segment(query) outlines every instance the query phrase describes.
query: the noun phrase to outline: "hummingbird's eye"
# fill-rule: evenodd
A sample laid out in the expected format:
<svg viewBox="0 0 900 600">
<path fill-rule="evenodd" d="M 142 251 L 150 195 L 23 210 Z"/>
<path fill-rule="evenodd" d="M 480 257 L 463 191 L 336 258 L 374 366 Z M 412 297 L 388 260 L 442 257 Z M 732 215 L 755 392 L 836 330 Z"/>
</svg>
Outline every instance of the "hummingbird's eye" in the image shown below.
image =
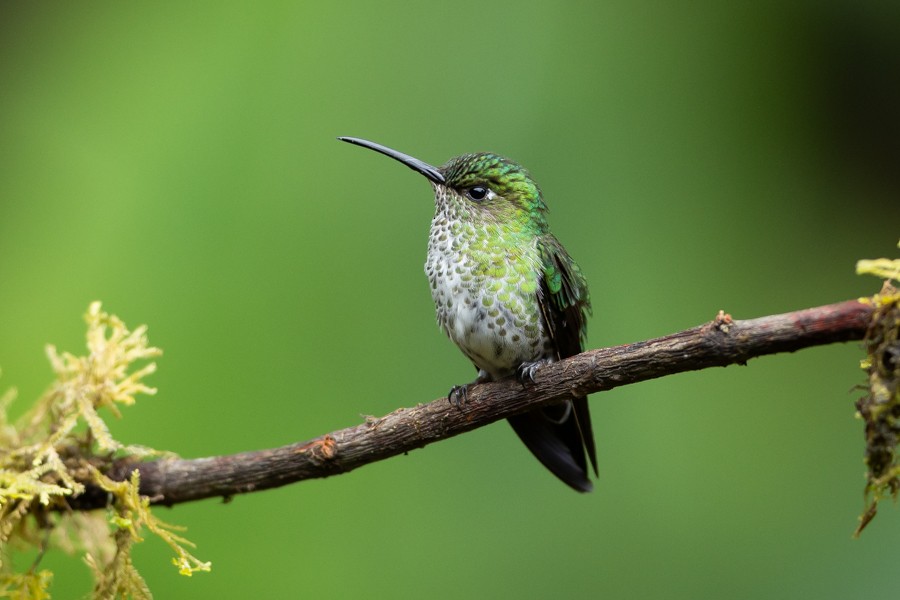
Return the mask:
<svg viewBox="0 0 900 600">
<path fill-rule="evenodd" d="M 489 196 L 490 190 L 483 186 L 473 186 L 467 190 L 467 194 L 470 199 L 477 201 L 481 201 Z"/>
</svg>

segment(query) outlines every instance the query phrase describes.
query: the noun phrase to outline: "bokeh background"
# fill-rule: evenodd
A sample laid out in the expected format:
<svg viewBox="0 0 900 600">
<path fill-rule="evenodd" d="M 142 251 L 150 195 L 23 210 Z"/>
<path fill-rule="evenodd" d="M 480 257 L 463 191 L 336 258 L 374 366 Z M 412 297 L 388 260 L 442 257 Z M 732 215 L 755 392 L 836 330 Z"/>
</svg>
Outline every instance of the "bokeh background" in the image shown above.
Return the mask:
<svg viewBox="0 0 900 600">
<path fill-rule="evenodd" d="M 493 150 L 527 165 L 546 193 L 554 229 L 589 277 L 593 293 L 592 348 L 634 341 L 697 325 L 724 309 L 743 319 L 873 294 L 880 282 L 853 275 L 856 259 L 895 256 L 900 222 L 900 11 L 896 2 L 631 3 L 544 2 L 351 2 L 2 4 L 0 21 L 0 387 L 18 386 L 21 409 L 51 381 L 42 346 L 83 349 L 83 312 L 95 298 L 131 325 L 150 324 L 150 341 L 166 351 L 151 382 L 160 388 L 112 425 L 118 438 L 195 457 L 284 445 L 437 397 L 472 376 L 471 366 L 437 329 L 422 265 L 432 205 L 428 183 L 388 158 L 335 141 L 337 135 L 365 136 L 437 164 L 466 151 Z M 888 503 L 860 540 L 850 539 L 863 505 L 862 427 L 853 415 L 861 349 L 849 343 L 750 361 L 750 365 L 679 375 L 591 397 L 602 474 L 594 494 L 576 495 L 541 469 L 503 422 L 342 476 L 245 496 L 162 509 L 164 518 L 183 525 L 214 572 L 189 579 L 178 576 L 163 545 L 151 540 L 136 549 L 138 564 L 158 598 L 291 597 L 393 597 L 824 598 L 875 597 L 895 592 L 900 511 Z M 56 570 L 54 598 L 80 598 L 89 588 L 87 569 L 75 559 L 52 552 L 42 564 Z"/>
</svg>

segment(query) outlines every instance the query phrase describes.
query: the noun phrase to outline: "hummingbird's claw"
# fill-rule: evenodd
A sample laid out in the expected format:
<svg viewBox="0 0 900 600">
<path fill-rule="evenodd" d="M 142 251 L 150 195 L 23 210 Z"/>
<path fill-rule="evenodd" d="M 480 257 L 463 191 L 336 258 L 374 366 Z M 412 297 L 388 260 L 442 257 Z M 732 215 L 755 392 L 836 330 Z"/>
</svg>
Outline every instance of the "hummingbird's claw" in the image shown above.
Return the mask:
<svg viewBox="0 0 900 600">
<path fill-rule="evenodd" d="M 462 405 L 468 403 L 468 390 L 469 384 L 465 384 L 463 385 L 457 385 L 453 386 L 447 396 L 448 401 L 458 409 L 462 410 Z"/>
<path fill-rule="evenodd" d="M 546 358 L 532 362 L 525 362 L 518 366 L 516 370 L 517 377 L 523 386 L 526 384 L 526 380 L 531 383 L 535 382 L 534 376 L 538 369 L 548 362 L 549 362 Z"/>
</svg>

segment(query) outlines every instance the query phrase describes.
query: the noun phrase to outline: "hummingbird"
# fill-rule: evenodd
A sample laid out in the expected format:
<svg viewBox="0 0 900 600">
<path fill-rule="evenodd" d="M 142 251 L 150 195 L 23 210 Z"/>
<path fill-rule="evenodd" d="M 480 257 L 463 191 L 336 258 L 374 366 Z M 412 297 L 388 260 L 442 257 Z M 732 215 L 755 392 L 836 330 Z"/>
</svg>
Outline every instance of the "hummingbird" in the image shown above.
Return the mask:
<svg viewBox="0 0 900 600">
<path fill-rule="evenodd" d="M 473 382 L 453 387 L 447 398 L 458 407 L 467 402 L 469 386 L 515 376 L 524 384 L 531 380 L 542 365 L 581 353 L 586 334 L 586 322 L 591 309 L 587 283 L 579 267 L 549 229 L 546 204 L 537 183 L 521 165 L 496 154 L 483 152 L 460 155 L 439 168 L 375 142 L 353 137 L 339 137 L 341 141 L 361 146 L 391 157 L 424 176 L 433 187 L 435 210 L 430 229 L 425 266 L 439 326 L 475 366 L 479 374 Z M 587 459 L 597 475 L 597 461 L 587 398 L 573 397 L 562 402 L 508 418 L 510 425 L 534 456 L 559 479 L 579 492 L 591 491 Z"/>
</svg>

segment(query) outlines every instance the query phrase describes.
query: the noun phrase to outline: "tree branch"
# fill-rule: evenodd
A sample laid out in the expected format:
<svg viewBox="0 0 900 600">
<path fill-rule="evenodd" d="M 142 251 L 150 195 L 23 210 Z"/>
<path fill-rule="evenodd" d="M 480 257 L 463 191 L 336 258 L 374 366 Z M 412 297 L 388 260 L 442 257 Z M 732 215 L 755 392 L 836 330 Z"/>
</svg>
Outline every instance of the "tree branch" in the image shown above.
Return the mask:
<svg viewBox="0 0 900 600">
<path fill-rule="evenodd" d="M 560 362 L 542 367 L 537 373 L 535 383 L 523 386 L 514 379 L 471 387 L 468 403 L 458 410 L 444 398 L 410 408 L 401 408 L 387 415 L 307 441 L 276 448 L 200 459 L 161 459 L 143 463 L 126 458 L 115 464 L 108 475 L 119 480 L 127 478 L 136 467 L 141 473 L 140 491 L 155 504 L 169 505 L 216 496 L 224 497 L 272 488 L 307 479 L 326 477 L 346 472 L 478 428 L 510 416 L 575 395 L 581 396 L 676 373 L 732 364 L 745 364 L 750 358 L 832 343 L 864 339 L 874 307 L 855 300 L 750 320 L 734 320 L 722 312 L 710 323 L 652 340 L 588 351 Z M 106 494 L 95 488 L 69 501 L 73 509 L 99 508 L 107 502 Z"/>
</svg>

